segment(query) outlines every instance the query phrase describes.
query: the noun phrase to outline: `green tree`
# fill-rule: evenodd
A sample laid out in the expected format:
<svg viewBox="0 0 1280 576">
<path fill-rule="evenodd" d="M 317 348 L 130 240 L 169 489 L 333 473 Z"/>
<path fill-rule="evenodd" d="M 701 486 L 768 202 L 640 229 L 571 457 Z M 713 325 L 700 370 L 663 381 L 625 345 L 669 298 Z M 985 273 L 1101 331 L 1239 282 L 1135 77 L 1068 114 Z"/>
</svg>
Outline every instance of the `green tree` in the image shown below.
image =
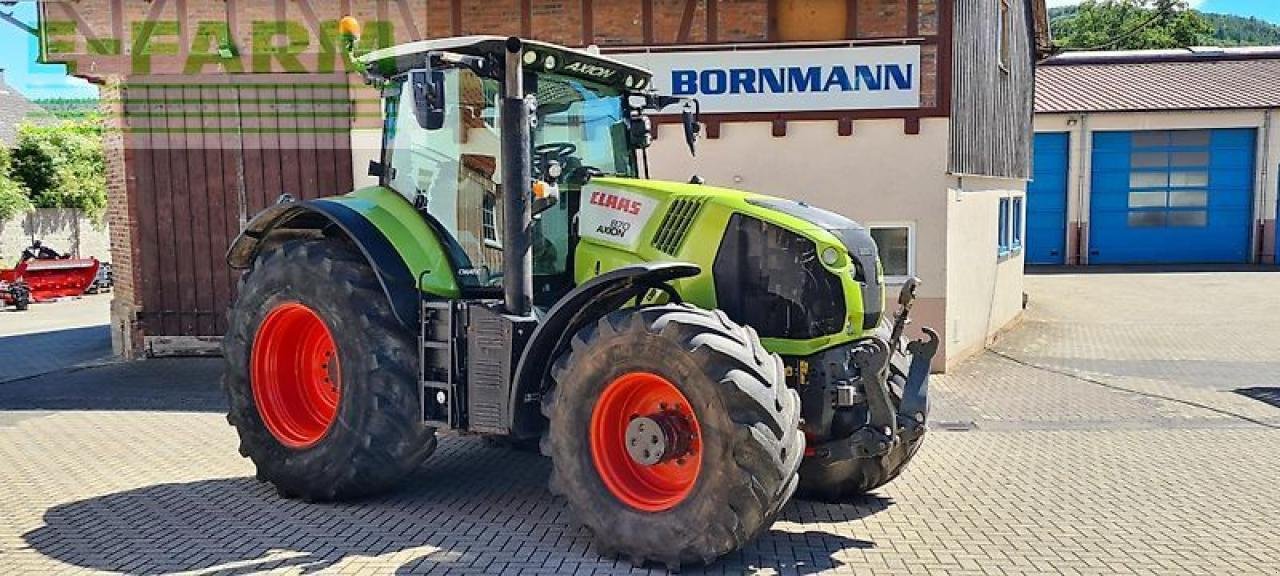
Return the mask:
<svg viewBox="0 0 1280 576">
<path fill-rule="evenodd" d="M 9 170 L 10 177 L 25 188 L 33 206 L 43 208 L 79 208 L 91 216 L 100 218 L 106 206 L 106 191 L 105 168 L 102 145 L 102 125 L 100 119 L 93 118 L 47 126 L 25 125 L 20 127 L 17 142 L 12 152 L 12 164 Z"/>
<path fill-rule="evenodd" d="M 30 210 L 31 206 L 27 192 L 23 186 L 9 177 L 9 171 L 11 163 L 8 149 L 0 147 L 0 222 L 6 220 L 14 215 Z"/>
<path fill-rule="evenodd" d="M 1185 0 L 1086 0 L 1072 13 L 1064 15 L 1053 22 L 1054 41 L 1060 48 L 1068 50 L 1083 50 L 1098 49 L 1119 50 L 1180 48 L 1208 43 L 1214 28 L 1197 12 L 1189 9 Z"/>
<path fill-rule="evenodd" d="M 1263 21 L 1256 18 L 1212 13 L 1202 13 L 1201 16 L 1214 28 L 1213 39 L 1215 44 L 1225 46 L 1269 46 L 1280 45 L 1280 26 Z"/>
</svg>

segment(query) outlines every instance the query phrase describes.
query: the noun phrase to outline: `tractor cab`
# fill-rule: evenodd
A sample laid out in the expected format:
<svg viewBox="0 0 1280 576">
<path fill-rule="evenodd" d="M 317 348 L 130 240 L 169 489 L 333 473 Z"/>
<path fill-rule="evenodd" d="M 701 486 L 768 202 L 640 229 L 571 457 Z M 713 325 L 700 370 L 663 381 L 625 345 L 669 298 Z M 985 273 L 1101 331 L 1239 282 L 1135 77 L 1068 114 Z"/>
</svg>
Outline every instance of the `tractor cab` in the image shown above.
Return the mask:
<svg viewBox="0 0 1280 576">
<path fill-rule="evenodd" d="M 487 35 L 412 43 L 368 54 L 362 59 L 384 98 L 383 150 L 380 161 L 371 168 L 383 185 L 401 194 L 427 215 L 448 243 L 458 281 L 464 292 L 476 295 L 502 292 L 503 272 L 505 197 L 522 186 L 509 186 L 503 180 L 502 109 L 506 39 Z M 659 97 L 647 91 L 652 77 L 647 71 L 616 60 L 528 40 L 521 45 L 522 88 L 529 115 L 531 193 L 533 298 L 538 308 L 549 308 L 573 287 L 574 218 L 580 205 L 582 188 L 594 177 L 636 178 L 640 171 L 637 153 L 649 144 L 649 122 L 644 113 L 684 101 Z M 697 119 L 688 113 L 691 139 Z"/>
</svg>

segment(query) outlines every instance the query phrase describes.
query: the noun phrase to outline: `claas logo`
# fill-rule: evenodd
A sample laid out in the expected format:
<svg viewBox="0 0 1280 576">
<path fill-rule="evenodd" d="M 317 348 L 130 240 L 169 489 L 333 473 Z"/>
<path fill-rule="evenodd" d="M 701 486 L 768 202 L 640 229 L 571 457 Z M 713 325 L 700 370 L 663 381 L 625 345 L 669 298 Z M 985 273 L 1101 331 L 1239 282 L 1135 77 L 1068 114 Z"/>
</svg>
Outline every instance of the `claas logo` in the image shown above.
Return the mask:
<svg viewBox="0 0 1280 576">
<path fill-rule="evenodd" d="M 642 203 L 631 199 L 608 193 L 596 191 L 591 193 L 590 204 L 604 207 L 633 215 L 638 215 L 642 207 Z"/>
</svg>

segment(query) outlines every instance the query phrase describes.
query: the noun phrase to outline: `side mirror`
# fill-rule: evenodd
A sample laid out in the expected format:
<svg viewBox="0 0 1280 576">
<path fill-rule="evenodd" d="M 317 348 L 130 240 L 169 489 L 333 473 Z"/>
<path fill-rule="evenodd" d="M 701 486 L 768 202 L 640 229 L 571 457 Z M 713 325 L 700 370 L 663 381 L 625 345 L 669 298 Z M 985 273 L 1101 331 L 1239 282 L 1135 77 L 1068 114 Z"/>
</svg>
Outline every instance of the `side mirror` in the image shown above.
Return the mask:
<svg viewBox="0 0 1280 576">
<path fill-rule="evenodd" d="M 650 119 L 646 116 L 640 115 L 629 118 L 628 137 L 630 141 L 630 147 L 634 149 L 647 149 L 652 144 L 652 127 Z"/>
<path fill-rule="evenodd" d="M 699 106 L 696 100 L 687 100 L 682 111 L 682 120 L 684 131 L 685 139 L 690 151 L 691 155 L 696 156 L 696 143 L 700 130 L 700 126 L 698 122 L 699 110 Z"/>
<path fill-rule="evenodd" d="M 445 117 L 445 102 L 444 79 L 442 72 L 426 69 L 409 71 L 409 76 L 414 102 L 415 117 L 419 126 L 426 130 L 437 130 L 443 126 Z"/>
</svg>

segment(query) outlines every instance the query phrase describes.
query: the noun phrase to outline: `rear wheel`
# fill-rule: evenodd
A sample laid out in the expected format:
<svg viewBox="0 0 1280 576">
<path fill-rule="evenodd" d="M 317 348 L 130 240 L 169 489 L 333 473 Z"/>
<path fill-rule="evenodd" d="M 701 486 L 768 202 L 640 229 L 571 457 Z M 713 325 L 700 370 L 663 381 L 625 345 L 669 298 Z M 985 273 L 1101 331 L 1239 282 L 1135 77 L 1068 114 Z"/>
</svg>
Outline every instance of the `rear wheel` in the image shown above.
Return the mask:
<svg viewBox="0 0 1280 576">
<path fill-rule="evenodd" d="M 733 323 L 720 312 L 675 305 L 615 311 L 576 335 L 571 349 L 552 368 L 557 387 L 544 399 L 544 413 L 551 421 L 543 449 L 553 458 L 552 491 L 565 497 L 577 518 L 593 531 L 595 543 L 601 553 L 620 556 L 639 564 L 654 560 L 670 567 L 709 562 L 744 545 L 770 525 L 795 489 L 804 440 L 799 430 L 799 398 L 786 387 L 781 359 L 763 350 L 754 332 Z"/>
<path fill-rule="evenodd" d="M 241 281 L 239 297 L 229 312 L 229 330 L 224 342 L 224 385 L 230 404 L 228 420 L 239 432 L 242 453 L 255 463 L 259 478 L 272 483 L 283 496 L 323 501 L 350 499 L 389 490 L 413 470 L 435 449 L 434 431 L 422 424 L 416 369 L 416 338 L 398 323 L 369 266 L 351 247 L 333 240 L 293 241 L 264 251 Z"/>
</svg>

